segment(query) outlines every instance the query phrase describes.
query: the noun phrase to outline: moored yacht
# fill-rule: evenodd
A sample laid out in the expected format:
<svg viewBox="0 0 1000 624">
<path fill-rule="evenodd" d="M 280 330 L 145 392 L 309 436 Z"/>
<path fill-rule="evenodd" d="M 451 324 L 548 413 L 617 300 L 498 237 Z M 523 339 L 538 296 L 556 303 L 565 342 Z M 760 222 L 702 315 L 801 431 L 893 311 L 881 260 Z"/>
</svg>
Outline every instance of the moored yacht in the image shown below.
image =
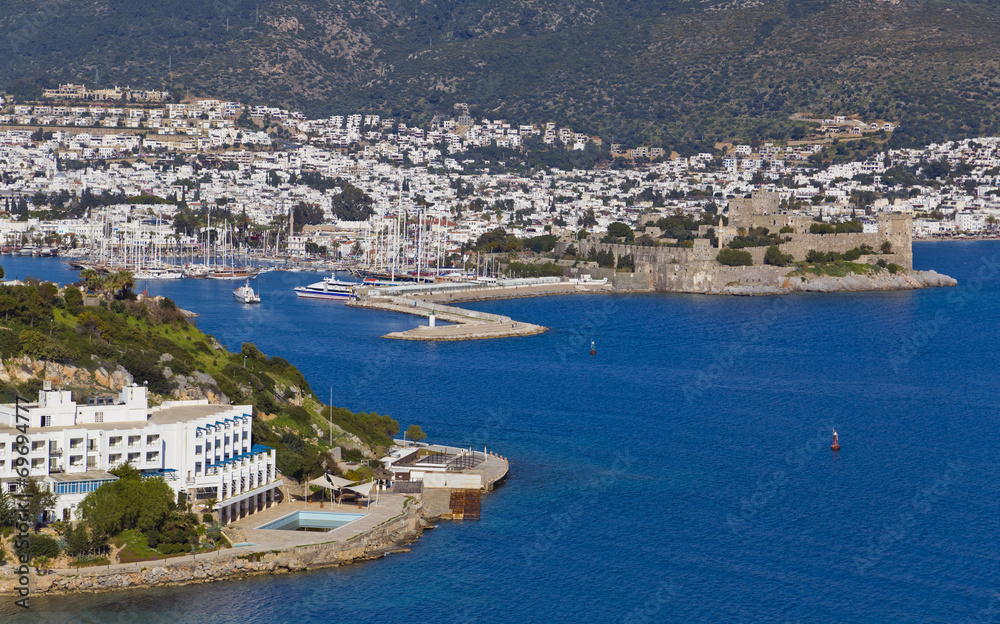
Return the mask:
<svg viewBox="0 0 1000 624">
<path fill-rule="evenodd" d="M 354 288 L 360 284 L 353 282 L 341 281 L 329 276 L 321 282 L 302 287 L 296 287 L 294 290 L 297 296 L 303 298 L 332 299 L 347 300 L 355 297 Z"/>
</svg>

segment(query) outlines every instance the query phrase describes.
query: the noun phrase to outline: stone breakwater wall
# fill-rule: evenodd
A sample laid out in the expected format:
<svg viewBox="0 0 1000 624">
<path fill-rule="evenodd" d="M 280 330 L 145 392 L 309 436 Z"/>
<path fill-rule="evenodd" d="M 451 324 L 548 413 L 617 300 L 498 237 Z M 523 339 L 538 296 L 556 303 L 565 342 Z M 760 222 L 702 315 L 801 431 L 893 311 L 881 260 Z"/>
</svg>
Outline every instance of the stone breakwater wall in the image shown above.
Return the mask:
<svg viewBox="0 0 1000 624">
<path fill-rule="evenodd" d="M 194 584 L 265 574 L 279 574 L 339 565 L 381 557 L 393 548 L 418 538 L 425 523 L 420 502 L 413 501 L 402 514 L 347 541 L 337 541 L 293 548 L 282 551 L 258 552 L 243 548 L 224 551 L 219 556 L 193 560 L 189 557 L 180 557 L 173 561 L 143 562 L 135 566 L 113 566 L 109 568 L 83 568 L 78 572 L 62 572 L 41 576 L 31 575 L 31 596 L 44 595 L 117 591 L 125 589 Z M 0 579 L 0 594 L 13 594 L 16 580 Z"/>
</svg>

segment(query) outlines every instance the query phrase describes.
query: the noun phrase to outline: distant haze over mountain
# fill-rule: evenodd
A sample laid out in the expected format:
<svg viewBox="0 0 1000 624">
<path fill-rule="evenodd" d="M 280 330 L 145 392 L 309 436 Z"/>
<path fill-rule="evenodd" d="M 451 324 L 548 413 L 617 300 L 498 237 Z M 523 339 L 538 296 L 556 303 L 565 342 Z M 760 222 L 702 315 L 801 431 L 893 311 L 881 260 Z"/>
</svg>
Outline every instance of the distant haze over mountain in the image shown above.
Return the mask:
<svg viewBox="0 0 1000 624">
<path fill-rule="evenodd" d="M 410 122 L 426 121 L 436 112 L 451 113 L 455 102 L 468 102 L 476 113 L 523 122 L 549 120 L 611 140 L 659 145 L 690 152 L 720 139 L 781 138 L 792 130 L 792 112 L 850 115 L 903 123 L 893 141 L 899 144 L 997 132 L 1000 79 L 995 44 L 1000 38 L 1000 3 L 985 0 L 775 0 L 712 2 L 697 0 L 510 0 L 506 1 L 328 0 L 168 0 L 150 3 L 121 0 L 0 0 L 0 83 L 13 94 L 28 95 L 63 81 L 131 85 L 286 106 L 316 115 L 360 111 L 380 112 Z"/>
</svg>

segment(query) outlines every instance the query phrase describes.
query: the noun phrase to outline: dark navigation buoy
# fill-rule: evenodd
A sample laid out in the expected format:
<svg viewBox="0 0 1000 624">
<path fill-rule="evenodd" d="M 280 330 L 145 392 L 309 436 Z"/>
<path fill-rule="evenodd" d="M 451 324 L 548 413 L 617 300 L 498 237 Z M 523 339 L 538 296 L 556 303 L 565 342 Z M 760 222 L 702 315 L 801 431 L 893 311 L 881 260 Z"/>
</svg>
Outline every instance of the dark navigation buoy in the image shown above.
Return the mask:
<svg viewBox="0 0 1000 624">
<path fill-rule="evenodd" d="M 831 447 L 831 450 L 836 451 L 840 451 L 839 439 L 838 435 L 835 429 L 833 431 L 833 439 Z"/>
<path fill-rule="evenodd" d="M 590 355 L 596 355 L 596 350 L 594 341 L 592 341 L 591 344 Z"/>
</svg>

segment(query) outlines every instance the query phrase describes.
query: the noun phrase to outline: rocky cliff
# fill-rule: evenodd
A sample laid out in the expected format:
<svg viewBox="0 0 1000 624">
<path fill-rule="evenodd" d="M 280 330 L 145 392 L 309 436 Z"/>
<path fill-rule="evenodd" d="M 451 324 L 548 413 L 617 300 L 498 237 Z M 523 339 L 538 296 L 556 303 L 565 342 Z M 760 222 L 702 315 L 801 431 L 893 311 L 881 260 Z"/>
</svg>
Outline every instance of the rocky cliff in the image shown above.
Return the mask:
<svg viewBox="0 0 1000 624">
<path fill-rule="evenodd" d="M 77 390 L 86 393 L 117 395 L 123 386 L 133 383 L 133 376 L 120 364 L 115 363 L 115 367 L 108 371 L 109 363 L 92 370 L 71 365 L 55 363 L 23 356 L 0 360 L 0 382 L 10 382 L 21 383 L 36 379 L 51 382 L 53 386 Z M 174 374 L 167 365 L 164 369 L 165 376 L 177 385 L 170 392 L 169 399 L 180 400 L 208 399 L 212 403 L 229 403 L 229 398 L 220 391 L 213 377 L 204 372 L 196 371 L 188 375 Z M 169 363 L 169 354 L 164 354 L 161 363 Z"/>
<path fill-rule="evenodd" d="M 935 287 L 952 287 L 957 285 L 957 280 L 933 271 L 913 271 L 893 275 L 884 271 L 876 274 L 863 275 L 851 274 L 843 277 L 821 276 L 786 277 L 778 283 L 744 284 L 738 283 L 728 284 L 721 289 L 721 294 L 744 295 L 759 295 L 786 294 L 794 292 L 880 291 L 908 290 Z"/>
</svg>

